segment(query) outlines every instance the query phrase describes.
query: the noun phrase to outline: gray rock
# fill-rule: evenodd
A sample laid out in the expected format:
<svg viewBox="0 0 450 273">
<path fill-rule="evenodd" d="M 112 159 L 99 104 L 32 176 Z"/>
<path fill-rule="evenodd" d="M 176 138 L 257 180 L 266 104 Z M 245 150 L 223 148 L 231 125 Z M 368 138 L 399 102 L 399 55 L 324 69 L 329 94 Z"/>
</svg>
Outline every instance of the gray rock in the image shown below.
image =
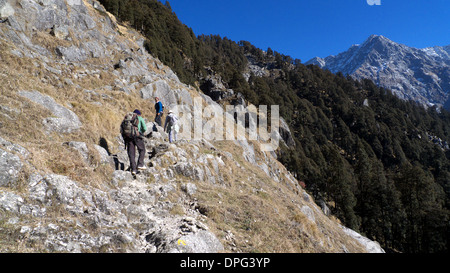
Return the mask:
<svg viewBox="0 0 450 273">
<path fill-rule="evenodd" d="M 44 177 L 39 174 L 35 173 L 31 175 L 30 176 L 28 180 L 28 191 L 29 197 L 33 200 L 39 201 L 41 204 L 45 203 L 46 199 L 46 193 L 48 186 L 46 185 L 48 184 L 43 181 Z"/>
<path fill-rule="evenodd" d="M 193 104 L 193 100 L 191 95 L 188 90 L 184 89 L 181 89 L 176 92 L 176 93 L 179 99 L 181 104 L 191 105 Z"/>
<path fill-rule="evenodd" d="M 196 185 L 192 183 L 184 183 L 186 184 L 182 184 L 181 189 L 185 192 L 190 196 L 192 196 L 196 193 L 197 189 Z"/>
<path fill-rule="evenodd" d="M 314 211 L 308 206 L 307 207 L 306 205 L 301 207 L 301 211 L 311 222 L 315 223 L 316 220 L 315 219 Z"/>
<path fill-rule="evenodd" d="M 75 212 L 82 213 L 84 208 L 88 205 L 93 206 L 92 195 L 87 191 L 79 187 L 76 182 L 72 181 L 68 177 L 54 174 L 50 174 L 45 176 L 43 180 L 47 185 L 48 188 L 46 192 L 46 203 L 51 205 L 54 199 L 60 203 L 71 206 L 68 209 Z"/>
<path fill-rule="evenodd" d="M 12 6 L 11 6 L 7 0 L 0 0 L 0 18 L 6 18 L 13 15 L 15 11 L 14 10 Z"/>
<path fill-rule="evenodd" d="M 24 199 L 18 195 L 15 194 L 10 192 L 7 192 L 0 190 L 0 209 L 4 210 L 5 211 L 18 214 L 20 210 L 20 208 L 24 202 Z"/>
<path fill-rule="evenodd" d="M 224 247 L 214 234 L 208 231 L 200 230 L 200 231 L 183 236 L 179 240 L 185 242 L 185 244 L 178 244 L 178 240 L 176 243 L 177 245 L 168 252 L 196 253 L 217 253 L 223 251 Z"/>
<path fill-rule="evenodd" d="M 97 151 L 100 157 L 100 163 L 102 164 L 106 164 L 111 163 L 112 160 L 108 153 L 104 148 L 100 146 L 95 144 L 94 147 Z"/>
<path fill-rule="evenodd" d="M 195 165 L 189 162 L 179 162 L 173 166 L 175 172 L 186 177 L 188 177 L 197 180 L 203 181 L 204 179 L 204 172 L 202 168 Z"/>
<path fill-rule="evenodd" d="M 133 178 L 130 172 L 119 170 L 115 170 L 112 177 L 112 181 L 113 185 L 118 186 L 119 184 L 119 182 L 128 181 L 132 180 Z"/>
<path fill-rule="evenodd" d="M 162 143 L 157 145 L 152 148 L 151 157 L 158 157 L 162 155 L 169 150 L 169 145 L 164 143 Z"/>
<path fill-rule="evenodd" d="M 242 140 L 235 140 L 235 143 L 241 146 L 243 150 L 243 155 L 246 161 L 250 162 L 248 163 L 256 164 L 255 153 L 253 145 L 249 143 L 246 139 Z"/>
<path fill-rule="evenodd" d="M 44 119 L 43 123 L 47 130 L 51 131 L 55 131 L 61 133 L 70 133 L 74 131 L 79 129 L 82 125 L 78 117 L 75 113 L 59 104 L 55 102 L 53 98 L 47 95 L 44 95 L 37 91 L 19 91 L 18 94 L 29 99 L 34 102 L 51 111 L 55 117 L 51 117 Z"/>
<path fill-rule="evenodd" d="M 279 131 L 280 135 L 282 139 L 286 144 L 287 146 L 291 147 L 295 147 L 295 142 L 292 136 L 292 134 L 286 121 L 281 117 L 280 116 Z"/>
<path fill-rule="evenodd" d="M 70 141 L 72 142 L 68 142 L 64 143 L 64 144 L 77 150 L 87 164 L 89 161 L 89 151 L 86 143 L 82 142 Z"/>
<path fill-rule="evenodd" d="M 385 252 L 381 247 L 378 242 L 374 241 L 373 241 L 350 229 L 346 227 L 342 226 L 341 227 L 345 233 L 355 239 L 359 242 L 366 248 L 369 253 L 385 253 Z"/>
<path fill-rule="evenodd" d="M 164 133 L 164 129 L 161 125 L 160 127 L 156 122 L 148 122 L 150 123 L 146 123 L 146 125 L 148 129 L 149 130 L 155 132 Z M 161 124 L 164 125 L 164 123 Z"/>
<path fill-rule="evenodd" d="M 51 0 L 45 0 L 35 1 L 27 0 L 23 0 L 19 3 L 23 9 L 17 10 L 17 14 L 26 19 L 29 25 L 37 29 L 37 30 L 44 31 L 50 29 L 56 25 L 61 25 L 68 24 L 67 20 L 68 10 L 65 1 Z M 40 16 L 36 16 L 37 13 Z"/>
<path fill-rule="evenodd" d="M 26 149 L 19 145 L 15 144 L 12 143 L 0 137 L 0 147 L 1 147 L 10 152 L 18 153 L 21 156 L 26 159 L 29 155 L 29 153 Z"/>
<path fill-rule="evenodd" d="M 151 75 L 146 75 L 140 79 L 139 82 L 140 83 L 145 85 L 149 85 L 150 84 L 154 81 L 154 77 Z"/>
<path fill-rule="evenodd" d="M 91 30 L 95 28 L 97 24 L 92 17 L 88 14 L 88 10 L 83 1 L 81 0 L 67 0 L 67 3 L 70 7 L 69 17 L 70 23 L 73 27 L 77 29 L 79 33 L 87 30 Z"/>
<path fill-rule="evenodd" d="M 56 47 L 56 53 L 65 60 L 71 62 L 80 62 L 85 61 L 88 57 L 88 55 L 84 48 L 74 46 L 66 47 L 65 47 L 60 46 Z"/>
<path fill-rule="evenodd" d="M 19 157 L 8 152 L 0 148 L 0 186 L 8 186 L 12 184 L 17 181 L 18 177 L 18 175 L 23 165 Z"/>
<path fill-rule="evenodd" d="M 177 104 L 177 100 L 175 96 L 175 94 L 171 89 L 168 83 L 164 80 L 159 80 L 157 81 L 147 85 L 140 90 L 141 96 L 144 99 L 148 99 L 152 100 L 156 97 L 159 97 L 161 101 L 166 107 L 170 107 L 171 105 L 175 105 Z"/>
<path fill-rule="evenodd" d="M 50 34 L 60 39 L 67 39 L 69 35 L 68 27 L 66 26 L 55 26 L 57 25 L 53 26 L 52 31 L 51 30 Z"/>
<path fill-rule="evenodd" d="M 101 13 L 105 13 L 107 12 L 105 8 L 97 1 L 93 0 L 95 1 L 92 1 L 92 4 L 94 8 L 95 9 L 101 12 Z"/>
<path fill-rule="evenodd" d="M 144 135 L 148 135 L 153 139 L 163 140 L 168 138 L 168 136 L 163 127 L 159 126 L 156 122 L 148 122 L 147 124 L 146 122 L 147 130 L 144 134 Z M 162 124 L 163 126 L 164 124 L 164 120 Z"/>
<path fill-rule="evenodd" d="M 322 199 L 318 201 L 318 205 L 319 205 L 323 212 L 326 216 L 330 216 L 331 215 L 331 211 L 324 200 L 322 200 Z"/>
</svg>

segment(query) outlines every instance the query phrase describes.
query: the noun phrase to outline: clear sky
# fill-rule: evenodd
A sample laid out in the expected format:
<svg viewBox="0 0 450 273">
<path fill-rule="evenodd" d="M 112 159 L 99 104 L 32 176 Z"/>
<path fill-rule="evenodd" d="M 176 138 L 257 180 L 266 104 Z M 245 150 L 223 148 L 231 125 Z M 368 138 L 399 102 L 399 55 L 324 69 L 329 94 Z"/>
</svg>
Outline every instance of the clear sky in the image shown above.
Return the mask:
<svg viewBox="0 0 450 273">
<path fill-rule="evenodd" d="M 301 60 L 305 62 L 316 56 L 323 57 L 337 54 L 348 49 L 351 45 L 363 43 L 371 34 L 382 35 L 396 42 L 419 48 L 450 45 L 450 0 L 378 0 L 382 5 L 369 5 L 368 2 L 376 2 L 376 0 L 169 0 L 172 9 L 177 15 L 181 22 L 192 28 L 196 35 L 205 34 L 217 34 L 235 41 L 245 40 L 250 42 L 257 47 L 265 50 L 269 47 L 278 52 Z M 165 4 L 165 0 L 159 0 Z"/>
</svg>

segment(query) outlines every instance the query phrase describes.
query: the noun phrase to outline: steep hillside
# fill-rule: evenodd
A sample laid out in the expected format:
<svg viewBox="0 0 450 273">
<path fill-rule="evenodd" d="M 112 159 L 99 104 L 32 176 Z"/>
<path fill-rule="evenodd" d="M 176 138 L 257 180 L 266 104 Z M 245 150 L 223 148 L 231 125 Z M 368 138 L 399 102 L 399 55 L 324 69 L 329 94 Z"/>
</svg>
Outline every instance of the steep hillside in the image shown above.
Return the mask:
<svg viewBox="0 0 450 273">
<path fill-rule="evenodd" d="M 379 245 L 342 226 L 335 217 L 325 215 L 289 171 L 268 152 L 263 151 L 261 141 L 209 139 L 207 134 L 193 139 L 185 132 L 175 144 L 169 144 L 163 129 L 154 123 L 153 96 L 161 96 L 167 107 L 189 112 L 199 101 L 202 111 L 214 110 L 216 114 L 200 122 L 208 124 L 224 114 L 221 106 L 194 88 L 180 82 L 176 74 L 144 49 L 144 38 L 138 33 L 120 24 L 95 0 L 19 0 L 10 4 L 0 27 L 0 252 L 313 252 L 383 252 Z M 144 160 L 148 168 L 134 179 L 127 170 L 128 160 L 118 128 L 123 116 L 136 108 L 141 110 L 149 128 L 145 143 L 148 154 Z M 194 122 L 186 116 L 185 130 Z M 0 11 L 8 4 L 1 1 Z"/>
<path fill-rule="evenodd" d="M 316 57 L 305 64 L 315 64 L 334 73 L 341 72 L 345 75 L 350 75 L 356 79 L 371 79 L 378 85 L 391 90 L 399 97 L 403 99 L 416 101 L 428 107 L 435 105 L 440 108 L 448 104 L 450 88 L 450 61 L 448 53 L 448 47 L 439 47 L 419 49 L 396 43 L 381 35 L 372 35 L 360 45 L 354 45 L 345 52 L 341 53 L 336 56 L 329 56 L 323 59 Z"/>
</svg>

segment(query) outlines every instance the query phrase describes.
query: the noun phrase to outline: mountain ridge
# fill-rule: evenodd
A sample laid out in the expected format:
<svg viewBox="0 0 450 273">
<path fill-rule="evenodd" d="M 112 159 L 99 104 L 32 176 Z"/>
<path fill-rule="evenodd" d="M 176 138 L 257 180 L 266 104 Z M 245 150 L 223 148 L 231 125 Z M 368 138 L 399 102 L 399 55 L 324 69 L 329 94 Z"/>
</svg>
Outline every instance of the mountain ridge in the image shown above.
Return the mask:
<svg viewBox="0 0 450 273">
<path fill-rule="evenodd" d="M 322 68 L 330 70 L 333 73 L 341 72 L 345 75 L 349 75 L 357 79 L 367 78 L 373 80 L 377 85 L 391 90 L 399 97 L 403 99 L 410 99 L 418 102 L 427 107 L 435 106 L 443 107 L 448 105 L 450 85 L 448 80 L 450 76 L 450 61 L 448 53 L 450 46 L 439 46 L 422 49 L 418 49 L 397 43 L 381 35 L 372 35 L 359 45 L 354 45 L 346 51 L 334 56 L 333 55 L 323 58 L 315 57 L 304 64 L 315 64 Z"/>
</svg>

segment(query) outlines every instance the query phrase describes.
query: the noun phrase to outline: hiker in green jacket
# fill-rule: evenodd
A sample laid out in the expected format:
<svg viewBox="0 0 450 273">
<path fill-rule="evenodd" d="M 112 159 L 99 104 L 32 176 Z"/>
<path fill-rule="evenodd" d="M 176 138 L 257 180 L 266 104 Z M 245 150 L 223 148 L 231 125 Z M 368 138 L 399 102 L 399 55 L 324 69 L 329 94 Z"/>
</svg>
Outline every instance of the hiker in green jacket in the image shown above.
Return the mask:
<svg viewBox="0 0 450 273">
<path fill-rule="evenodd" d="M 133 113 L 136 114 L 139 121 L 138 126 L 137 125 L 139 134 L 133 138 L 126 139 L 127 150 L 130 162 L 131 171 L 134 176 L 137 172 L 137 170 L 144 170 L 147 168 L 144 164 L 144 160 L 146 151 L 143 137 L 145 132 L 147 131 L 147 127 L 144 120 L 141 115 L 140 111 L 136 109 Z M 137 147 L 139 154 L 138 162 L 136 167 L 135 155 L 136 147 Z"/>
</svg>

